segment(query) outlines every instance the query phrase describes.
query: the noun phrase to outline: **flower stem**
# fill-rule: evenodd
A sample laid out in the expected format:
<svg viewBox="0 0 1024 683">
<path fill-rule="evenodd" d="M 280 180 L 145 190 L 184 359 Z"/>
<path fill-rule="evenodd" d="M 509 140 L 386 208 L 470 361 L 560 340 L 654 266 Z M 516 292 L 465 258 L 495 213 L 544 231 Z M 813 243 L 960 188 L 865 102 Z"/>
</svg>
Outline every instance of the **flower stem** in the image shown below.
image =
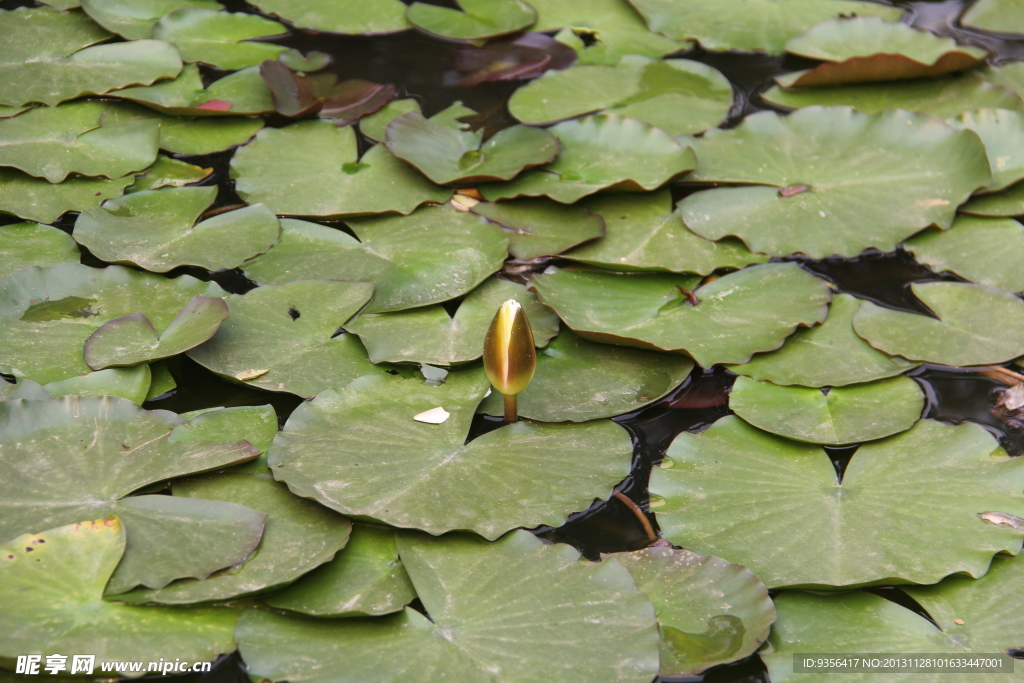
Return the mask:
<svg viewBox="0 0 1024 683">
<path fill-rule="evenodd" d="M 511 424 L 518 421 L 517 395 L 503 395 L 504 401 L 504 422 L 507 424 Z"/>
<path fill-rule="evenodd" d="M 644 529 L 648 537 L 649 542 L 653 542 L 657 539 L 657 535 L 647 517 L 635 502 L 619 491 L 614 491 L 613 495 L 626 505 L 630 509 L 640 522 Z"/>
</svg>

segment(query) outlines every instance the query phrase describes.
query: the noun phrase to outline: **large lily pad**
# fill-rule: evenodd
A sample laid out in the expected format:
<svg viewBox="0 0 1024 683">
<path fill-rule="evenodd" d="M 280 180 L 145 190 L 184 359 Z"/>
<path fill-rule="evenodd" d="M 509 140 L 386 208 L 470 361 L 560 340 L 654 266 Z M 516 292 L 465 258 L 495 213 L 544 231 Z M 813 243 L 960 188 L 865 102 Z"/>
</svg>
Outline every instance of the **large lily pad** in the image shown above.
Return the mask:
<svg viewBox="0 0 1024 683">
<path fill-rule="evenodd" d="M 104 396 L 114 396 L 127 399 L 138 405 L 146 401 L 151 388 L 152 373 L 148 365 L 140 365 L 132 368 L 112 368 L 42 385 L 43 389 L 52 397 L 75 396 L 97 397 Z M 36 384 L 28 380 L 23 380 L 16 385 L 20 387 L 24 384 Z M 18 395 L 11 398 L 34 398 L 28 395 Z M 231 441 L 243 439 L 210 439 L 209 440 Z"/>
<path fill-rule="evenodd" d="M 288 48 L 265 42 L 254 42 L 250 39 L 266 38 L 286 33 L 287 29 L 279 23 L 253 14 L 241 13 L 230 13 L 204 8 L 189 8 L 175 11 L 161 18 L 153 28 L 153 38 L 175 44 L 185 62 L 202 62 L 224 70 L 237 70 L 258 65 L 265 60 L 276 58 Z"/>
<path fill-rule="evenodd" d="M 159 125 L 155 120 L 107 124 L 100 121 L 106 105 L 98 102 L 73 102 L 54 107 L 37 107 L 12 118 L 0 119 L 0 166 L 11 166 L 54 183 L 61 183 L 70 173 L 115 178 L 144 169 L 156 161 Z"/>
<path fill-rule="evenodd" d="M 273 14 L 299 28 L 343 34 L 380 34 L 397 32 L 410 28 L 406 15 L 406 6 L 399 0 L 257 0 L 254 4 L 265 12 Z"/>
<path fill-rule="evenodd" d="M 579 554 L 567 545 L 545 545 L 530 533 L 518 530 L 493 545 L 465 535 L 436 539 L 405 533 L 399 537 L 399 552 L 430 619 L 409 608 L 399 615 L 369 620 L 328 620 L 286 616 L 252 608 L 243 613 L 236 635 L 244 658 L 252 675 L 297 683 L 323 683 L 340 680 L 381 683 L 404 675 L 471 682 L 492 680 L 515 681 L 562 679 L 648 683 L 658 670 L 656 621 L 649 601 L 636 587 L 628 573 L 614 559 L 592 565 L 578 562 Z M 560 656 L 549 657 L 551 642 L 558 642 Z"/>
<path fill-rule="evenodd" d="M 309 280 L 260 287 L 243 295 L 232 295 L 226 298 L 231 315 L 210 341 L 189 352 L 191 358 L 216 373 L 271 391 L 287 391 L 307 398 L 333 386 L 342 386 L 356 377 L 379 372 L 369 361 L 361 343 L 353 334 L 335 334 L 372 296 L 372 284 L 357 282 L 336 282 Z"/>
<path fill-rule="evenodd" d="M 196 222 L 217 197 L 217 186 L 170 188 L 135 192 L 107 202 L 102 207 L 82 212 L 76 221 L 74 233 L 76 240 L 101 259 L 114 262 L 131 263 L 155 272 L 165 272 L 181 265 L 196 265 L 212 270 L 237 267 L 247 260 L 270 249 L 278 240 L 280 233 L 279 222 L 271 210 L 261 204 L 222 213 L 203 221 Z"/>
<path fill-rule="evenodd" d="M 993 286 L 1013 292 L 1024 292 L 1024 273 L 1019 266 L 1024 260 L 1024 227 L 1018 221 L 1004 218 L 985 218 L 960 216 L 954 222 L 952 228 L 946 231 L 926 231 L 907 241 L 904 246 L 919 262 L 927 265 L 935 272 L 949 271 L 977 284 Z"/>
<path fill-rule="evenodd" d="M 839 482 L 828 454 L 816 446 L 785 440 L 749 426 L 736 416 L 726 416 L 700 434 L 682 433 L 670 446 L 666 463 L 652 471 L 650 492 L 663 500 L 656 514 L 665 537 L 700 554 L 715 554 L 747 566 L 769 586 L 844 586 L 903 583 L 931 583 L 958 571 L 981 577 L 995 552 L 1019 552 L 1024 531 L 984 522 L 977 514 L 995 510 L 1018 515 L 1024 513 L 1024 460 L 1009 459 L 993 437 L 980 426 L 969 423 L 953 426 L 921 419 L 912 429 L 887 439 L 860 446 Z"/>
<path fill-rule="evenodd" d="M 568 326 L 586 338 L 641 347 L 685 351 L 704 368 L 714 364 L 746 362 L 754 352 L 776 349 L 800 325 L 808 326 L 824 320 L 831 295 L 827 284 L 793 263 L 756 265 L 714 280 L 696 289 L 697 278 L 675 275 L 624 275 L 554 269 L 533 278 L 532 285 L 542 303 L 554 309 Z"/>
<path fill-rule="evenodd" d="M 14 169 L 0 168 L 0 212 L 12 214 L 26 220 L 52 224 L 67 211 L 81 211 L 95 207 L 107 199 L 121 196 L 127 187 L 133 184 L 136 176 L 130 175 L 116 179 L 73 177 L 55 185 L 42 178 L 37 178 Z"/>
<path fill-rule="evenodd" d="M 993 109 L 984 109 L 962 114 L 947 121 L 952 126 L 961 129 L 973 130 L 981 139 L 985 145 L 994 181 L 985 191 L 995 191 L 1004 189 L 1024 178 L 1024 115 L 1016 111 Z"/>
<path fill-rule="evenodd" d="M 853 320 L 855 331 L 877 349 L 892 355 L 899 355 L 909 359 L 958 366 L 1002 363 L 1024 354 L 1024 301 L 1005 291 L 986 286 L 953 282 L 912 283 L 911 290 L 937 317 L 893 310 L 866 301 L 862 303 Z"/>
<path fill-rule="evenodd" d="M 1007 217 L 1024 215 L 1024 183 L 1018 183 L 1000 192 L 989 194 L 977 195 L 959 208 L 959 212 L 971 215 L 994 217 Z"/>
<path fill-rule="evenodd" d="M 264 129 L 247 145 L 237 151 L 231 162 L 231 173 L 241 197 L 249 203 L 263 202 L 279 214 L 303 216 L 328 216 L 395 211 L 406 215 L 425 202 L 445 202 L 451 197 L 452 191 L 437 187 L 412 168 L 397 159 L 382 145 L 375 145 L 359 159 L 355 133 L 350 126 L 340 129 L 326 121 L 305 121 L 279 129 Z"/>
<path fill-rule="evenodd" d="M 197 65 L 192 64 L 184 66 L 179 77 L 147 86 L 126 88 L 112 92 L 110 95 L 140 103 L 164 113 L 183 116 L 211 116 L 264 114 L 274 112 L 274 107 L 270 92 L 260 75 L 258 67 L 250 67 L 223 77 L 204 88 Z"/>
<path fill-rule="evenodd" d="M 246 276 L 261 283 L 278 284 L 295 280 L 316 278 L 371 282 L 375 284 L 374 297 L 366 312 L 401 310 L 445 301 L 467 293 L 500 268 L 506 255 L 507 239 L 501 229 L 471 214 L 457 212 L 449 207 L 427 207 L 407 217 L 380 217 L 348 222 L 356 238 L 339 230 L 297 220 L 282 220 L 282 241 L 266 254 L 244 265 Z"/>
<path fill-rule="evenodd" d="M 82 349 L 89 336 L 104 324 L 122 316 L 143 312 L 158 329 L 164 329 L 193 296 L 226 296 L 218 285 L 201 281 L 186 275 L 173 280 L 116 266 L 98 269 L 76 264 L 66 264 L 43 268 L 34 267 L 21 270 L 0 280 L 0 349 L 0 371 L 44 384 L 82 375 L 90 371 L 82 356 Z"/>
<path fill-rule="evenodd" d="M 776 616 L 773 604 L 763 583 L 748 569 L 713 556 L 703 557 L 683 549 L 652 547 L 636 551 L 602 556 L 617 559 L 637 581 L 637 587 L 651 599 L 658 617 L 660 636 L 660 676 L 685 676 L 696 675 L 713 666 L 748 657 L 763 643 Z"/>
<path fill-rule="evenodd" d="M 627 432 L 610 421 L 555 427 L 526 422 L 507 425 L 465 443 L 475 410 L 488 388 L 482 371 L 449 374 L 444 385 L 431 388 L 418 379 L 377 376 L 359 378 L 340 391 L 328 390 L 298 407 L 276 439 L 268 458 L 275 477 L 287 483 L 294 493 L 312 498 L 340 512 L 372 518 L 395 526 L 416 528 L 439 534 L 455 529 L 469 529 L 493 540 L 516 526 L 561 525 L 571 512 L 586 509 L 594 499 L 610 496 L 613 487 L 628 474 L 632 448 Z M 413 420 L 414 415 L 439 406 L 451 414 L 443 424 L 429 424 Z"/>
<path fill-rule="evenodd" d="M 748 363 L 728 367 L 732 372 L 749 376 L 757 380 L 767 380 L 777 385 L 801 385 L 811 387 L 842 386 L 900 375 L 917 365 L 902 358 L 890 356 L 873 348 L 853 331 L 853 319 L 861 301 L 845 293 L 835 294 L 827 318 L 821 326 L 797 330 L 779 350 L 756 355 Z"/>
<path fill-rule="evenodd" d="M 729 407 L 747 422 L 766 431 L 799 441 L 832 445 L 869 441 L 907 430 L 920 419 L 925 403 L 924 393 L 918 383 L 907 377 L 899 377 L 829 389 L 774 385 L 770 382 L 759 382 L 746 377 L 738 377 L 730 393 Z"/>
<path fill-rule="evenodd" d="M 470 361 L 482 357 L 486 333 L 497 310 L 508 298 L 519 301 L 530 322 L 536 345 L 543 348 L 558 331 L 558 317 L 547 308 L 537 303 L 536 296 L 520 284 L 492 277 L 470 293 L 460 304 L 453 316 L 443 306 L 439 305 L 389 313 L 363 314 L 347 325 L 347 330 L 358 335 L 367 348 L 371 362 L 413 362 L 443 365 Z"/>
<path fill-rule="evenodd" d="M 58 12 L 46 7 L 31 9 L 21 8 L 0 14 L 0 33 L 8 38 L 0 47 L 0 104 L 16 106 L 31 102 L 41 102 L 50 106 L 86 94 L 102 94 L 114 89 L 136 84 L 149 84 L 161 78 L 173 78 L 181 71 L 182 63 L 176 49 L 165 41 L 143 40 L 103 45 L 94 45 L 109 38 L 110 34 L 100 28 L 80 11 Z"/>
<path fill-rule="evenodd" d="M 149 108 L 126 103 L 108 106 L 101 119 L 102 124 L 151 119 L 160 122 L 160 148 L 173 153 L 193 155 L 204 155 L 226 150 L 249 141 L 264 125 L 261 119 L 253 117 L 207 117 L 203 118 L 181 117 L 162 114 Z"/>
<path fill-rule="evenodd" d="M 0 613 L 0 656 L 9 661 L 28 652 L 46 655 L 56 652 L 95 654 L 97 673 L 105 662 L 148 661 L 157 653 L 166 658 L 205 662 L 235 649 L 233 631 L 239 615 L 236 609 L 213 607 L 175 610 L 134 607 L 103 601 L 103 589 L 125 550 L 125 531 L 118 519 L 104 519 L 71 524 L 39 533 L 21 536 L 0 547 L 3 559 L 0 569 L 0 602 L 6 606 Z"/>
<path fill-rule="evenodd" d="M 175 11 L 190 8 L 199 8 L 209 10 L 219 10 L 224 8 L 219 3 L 212 0 L 81 0 L 82 8 L 94 21 L 108 30 L 131 40 L 150 38 L 153 32 L 153 26 L 164 16 Z"/>
<path fill-rule="evenodd" d="M 686 197 L 678 206 L 687 227 L 710 240 L 736 234 L 753 250 L 777 256 L 800 252 L 819 259 L 835 254 L 851 257 L 872 246 L 890 252 L 902 240 L 930 224 L 949 228 L 957 207 L 976 190 L 992 182 L 984 147 L 971 131 L 957 131 L 931 117 L 897 110 L 871 117 L 846 108 L 808 108 L 783 117 L 771 111 L 750 116 L 735 129 L 710 131 L 693 145 L 702 163 L 690 179 L 717 182 L 749 183 L 751 187 L 709 189 Z"/>
<path fill-rule="evenodd" d="M 406 13 L 408 21 L 416 28 L 439 37 L 454 40 L 475 40 L 489 38 L 516 32 L 528 27 L 536 21 L 537 14 L 533 7 L 523 0 L 456 0 L 462 11 L 450 8 L 417 2 L 412 3 Z"/>
<path fill-rule="evenodd" d="M 601 237 L 604 233 L 604 219 L 590 212 L 582 206 L 560 204 L 545 198 L 498 202 L 484 202 L 472 207 L 471 211 L 504 227 L 509 240 L 509 252 L 518 259 L 529 260 L 548 255 L 556 255 L 581 243 Z"/>
<path fill-rule="evenodd" d="M 44 267 L 66 263 L 77 263 L 80 259 L 80 252 L 76 243 L 66 232 L 51 226 L 28 222 L 0 226 L 0 279 L 18 270 L 32 266 Z"/>
<path fill-rule="evenodd" d="M 503 183 L 486 184 L 480 188 L 484 197 L 490 201 L 521 196 L 547 196 L 561 203 L 569 204 L 600 190 L 608 188 L 646 190 L 654 189 L 696 166 L 696 158 L 692 149 L 677 142 L 666 132 L 638 120 L 608 113 L 564 122 L 549 129 L 561 141 L 562 151 L 552 164 L 519 175 L 515 180 Z"/>
<path fill-rule="evenodd" d="M 582 65 L 559 71 L 551 71 L 517 90 L 509 101 L 510 113 L 524 123 L 536 124 L 549 123 L 599 111 L 624 115 L 652 124 L 673 135 L 694 134 L 715 126 L 727 116 L 733 101 L 733 91 L 728 81 L 719 71 L 702 63 L 683 59 L 653 60 L 637 55 L 626 55 L 616 66 Z"/>
<path fill-rule="evenodd" d="M 1024 34 L 1024 15 L 1019 0 L 978 0 L 969 7 L 960 20 L 960 24 L 968 27 L 1000 34 Z"/>
</svg>

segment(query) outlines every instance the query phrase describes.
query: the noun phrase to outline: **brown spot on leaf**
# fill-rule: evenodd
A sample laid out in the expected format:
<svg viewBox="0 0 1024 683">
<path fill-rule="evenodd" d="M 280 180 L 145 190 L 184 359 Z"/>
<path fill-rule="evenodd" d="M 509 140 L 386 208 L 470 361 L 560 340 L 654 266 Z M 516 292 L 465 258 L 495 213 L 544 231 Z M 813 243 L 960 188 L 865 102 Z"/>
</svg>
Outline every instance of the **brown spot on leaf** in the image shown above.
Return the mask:
<svg viewBox="0 0 1024 683">
<path fill-rule="evenodd" d="M 809 186 L 805 185 L 794 185 L 779 189 L 779 196 L 786 198 L 801 194 L 809 190 Z"/>
</svg>

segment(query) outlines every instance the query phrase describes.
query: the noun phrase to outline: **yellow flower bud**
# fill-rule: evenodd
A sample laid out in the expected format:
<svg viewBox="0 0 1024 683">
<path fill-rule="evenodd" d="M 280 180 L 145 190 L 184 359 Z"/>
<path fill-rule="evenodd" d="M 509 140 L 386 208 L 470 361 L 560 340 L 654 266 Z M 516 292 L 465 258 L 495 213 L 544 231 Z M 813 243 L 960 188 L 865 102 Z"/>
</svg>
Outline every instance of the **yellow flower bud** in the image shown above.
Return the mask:
<svg viewBox="0 0 1024 683">
<path fill-rule="evenodd" d="M 495 389 L 507 396 L 514 396 L 525 389 L 533 377 L 536 365 L 536 357 L 533 333 L 526 315 L 518 301 L 510 299 L 501 306 L 492 321 L 485 338 L 483 356 L 484 366 L 488 377 Z"/>
</svg>

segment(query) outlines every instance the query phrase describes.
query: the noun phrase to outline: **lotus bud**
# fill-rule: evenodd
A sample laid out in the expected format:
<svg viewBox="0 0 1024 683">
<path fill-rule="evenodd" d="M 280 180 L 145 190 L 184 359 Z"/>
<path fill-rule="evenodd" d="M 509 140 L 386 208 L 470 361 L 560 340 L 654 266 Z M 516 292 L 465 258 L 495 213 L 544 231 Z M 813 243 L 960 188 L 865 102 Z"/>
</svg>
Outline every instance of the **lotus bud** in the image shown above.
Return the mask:
<svg viewBox="0 0 1024 683">
<path fill-rule="evenodd" d="M 525 312 L 517 300 L 510 299 L 501 306 L 493 319 L 485 337 L 483 355 L 485 371 L 494 388 L 504 395 L 505 413 L 505 423 L 512 423 L 518 420 L 516 395 L 525 389 L 534 375 L 536 364 L 535 346 L 532 330 Z"/>
</svg>

